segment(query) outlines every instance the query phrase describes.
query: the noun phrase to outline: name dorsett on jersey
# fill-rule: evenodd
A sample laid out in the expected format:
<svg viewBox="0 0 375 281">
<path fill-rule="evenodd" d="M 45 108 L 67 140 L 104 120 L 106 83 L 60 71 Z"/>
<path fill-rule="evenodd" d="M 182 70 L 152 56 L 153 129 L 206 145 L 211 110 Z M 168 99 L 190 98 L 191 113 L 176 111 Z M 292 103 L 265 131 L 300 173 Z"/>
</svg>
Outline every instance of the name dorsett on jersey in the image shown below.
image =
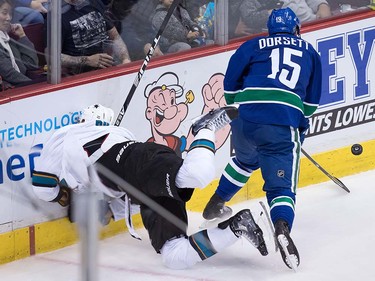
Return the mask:
<svg viewBox="0 0 375 281">
<path fill-rule="evenodd" d="M 272 47 L 280 45 L 281 46 L 286 46 L 284 45 L 291 46 L 295 46 L 301 48 L 305 48 L 307 51 L 309 46 L 308 42 L 307 42 L 302 39 L 294 37 L 280 36 L 271 37 L 267 37 L 259 39 L 259 48 L 262 49 L 268 47 Z"/>
</svg>

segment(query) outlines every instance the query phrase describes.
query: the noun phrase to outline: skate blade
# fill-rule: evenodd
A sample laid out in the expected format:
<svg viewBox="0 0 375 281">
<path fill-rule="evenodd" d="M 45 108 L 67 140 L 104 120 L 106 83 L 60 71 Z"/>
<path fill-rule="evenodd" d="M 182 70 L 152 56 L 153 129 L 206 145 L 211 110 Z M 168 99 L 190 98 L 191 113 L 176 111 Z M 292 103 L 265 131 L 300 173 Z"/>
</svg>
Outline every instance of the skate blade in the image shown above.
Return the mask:
<svg viewBox="0 0 375 281">
<path fill-rule="evenodd" d="M 298 263 L 298 259 L 296 255 L 294 254 L 289 254 L 287 248 L 289 244 L 288 239 L 284 236 L 286 235 L 279 235 L 277 238 L 280 246 L 281 246 L 283 251 L 285 254 L 285 262 L 289 268 L 293 269 L 296 273 L 297 271 Z"/>
<path fill-rule="evenodd" d="M 218 226 L 218 224 L 224 221 L 230 217 L 231 215 L 231 213 L 220 218 L 216 218 L 211 220 L 204 220 L 202 224 L 198 227 L 201 229 L 206 229 L 216 227 Z"/>
<path fill-rule="evenodd" d="M 191 124 L 194 124 L 204 116 L 206 114 L 201 114 L 201 115 L 194 117 L 191 119 Z"/>
</svg>

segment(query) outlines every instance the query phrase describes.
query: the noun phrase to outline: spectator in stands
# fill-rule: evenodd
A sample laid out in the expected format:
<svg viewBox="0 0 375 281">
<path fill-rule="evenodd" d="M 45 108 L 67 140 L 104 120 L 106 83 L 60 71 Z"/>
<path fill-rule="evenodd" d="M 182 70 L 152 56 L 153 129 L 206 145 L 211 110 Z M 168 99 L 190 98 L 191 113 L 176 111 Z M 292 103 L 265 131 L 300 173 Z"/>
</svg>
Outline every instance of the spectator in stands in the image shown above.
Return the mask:
<svg viewBox="0 0 375 281">
<path fill-rule="evenodd" d="M 14 6 L 13 23 L 19 23 L 23 26 L 39 23 L 42 24 L 44 23 L 44 18 L 43 14 L 47 14 L 47 9 L 46 7 L 48 0 L 14 0 Z"/>
<path fill-rule="evenodd" d="M 239 37 L 261 32 L 266 30 L 266 24 L 269 16 L 272 10 L 276 8 L 280 8 L 283 3 L 277 0 L 233 0 L 229 2 L 229 38 Z"/>
<path fill-rule="evenodd" d="M 93 70 L 106 68 L 118 64 L 125 64 L 131 62 L 127 47 L 121 38 L 116 28 L 110 20 L 102 13 L 94 7 L 86 0 L 63 0 L 68 4 L 62 12 L 62 48 L 61 63 L 64 71 L 63 74 L 77 74 Z"/>
<path fill-rule="evenodd" d="M 191 19 L 186 9 L 180 4 L 176 8 L 164 30 L 163 34 L 160 40 L 160 48 L 165 53 L 172 53 L 187 50 L 196 47 L 204 45 L 205 37 L 204 31 L 198 26 L 198 24 Z M 166 15 L 169 8 L 172 4 L 174 0 L 160 0 L 160 4 L 156 8 L 156 10 L 152 18 L 152 26 L 156 32 L 160 27 Z"/>
<path fill-rule="evenodd" d="M 270 14 L 273 9 L 282 7 L 284 8 L 288 7 L 293 10 L 302 23 L 305 22 L 331 16 L 331 10 L 327 0 L 250 0 L 233 0 L 229 2 L 229 38 L 239 37 L 261 32 L 266 31 L 266 24 Z"/>
<path fill-rule="evenodd" d="M 183 7 L 187 10 L 191 18 L 191 19 L 196 20 L 200 15 L 201 17 L 201 8 L 211 2 L 214 2 L 214 0 L 182 0 L 181 3 Z"/>
<path fill-rule="evenodd" d="M 89 0 L 91 5 L 97 9 L 102 13 L 104 13 L 109 6 L 113 0 Z M 126 0 L 122 2 L 127 2 L 136 1 L 138 0 Z"/>
<path fill-rule="evenodd" d="M 12 87 L 24 85 L 33 82 L 26 74 L 28 70 L 32 70 L 38 68 L 38 60 L 36 52 L 33 45 L 26 35 L 21 24 L 11 24 L 12 16 L 12 0 L 0 0 L 0 74 L 2 81 L 1 90 L 5 90 Z"/>
<path fill-rule="evenodd" d="M 291 9 L 295 12 L 296 16 L 300 19 L 301 23 L 314 20 L 328 17 L 332 15 L 331 11 L 330 6 L 326 0 L 282 0 L 283 4 L 283 8 L 289 7 Z"/>
<path fill-rule="evenodd" d="M 139 60 L 144 59 L 149 50 L 156 35 L 156 32 L 152 29 L 150 18 L 156 7 L 159 0 L 154 1 L 146 0 L 132 0 L 128 1 L 118 0 L 113 0 L 108 9 L 107 12 L 108 17 L 112 20 L 126 45 L 127 45 L 131 60 Z M 157 45 L 156 47 L 153 56 L 160 56 L 164 54 Z"/>
<path fill-rule="evenodd" d="M 367 7 L 370 3 L 372 1 L 368 0 L 329 0 L 329 4 L 331 8 L 334 12 L 335 13 L 342 11 L 345 11 L 342 6 L 345 5 L 350 5 L 348 6 L 343 6 L 348 8 L 346 9 L 354 9 Z"/>
<path fill-rule="evenodd" d="M 206 44 L 208 40 L 212 40 L 213 44 L 214 36 L 214 28 L 215 6 L 215 0 L 193 0 L 195 1 L 187 0 L 182 0 L 182 4 L 188 12 L 192 20 L 196 22 L 200 27 L 201 29 L 205 31 L 206 39 Z"/>
</svg>

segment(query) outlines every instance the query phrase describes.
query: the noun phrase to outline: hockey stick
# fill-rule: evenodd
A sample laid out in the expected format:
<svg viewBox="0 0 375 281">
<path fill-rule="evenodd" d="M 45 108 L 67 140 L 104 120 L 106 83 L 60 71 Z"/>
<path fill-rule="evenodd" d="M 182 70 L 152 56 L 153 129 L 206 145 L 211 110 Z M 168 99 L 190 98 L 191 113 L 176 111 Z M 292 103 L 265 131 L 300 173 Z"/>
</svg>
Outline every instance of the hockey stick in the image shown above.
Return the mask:
<svg viewBox="0 0 375 281">
<path fill-rule="evenodd" d="M 302 153 L 320 170 L 328 177 L 339 186 L 347 192 L 350 193 L 350 190 L 337 178 L 333 176 L 329 173 L 314 160 L 302 147 L 301 149 Z"/>
<path fill-rule="evenodd" d="M 268 225 L 272 233 L 274 241 L 275 251 L 276 252 L 278 251 L 278 247 L 277 238 L 275 234 L 275 231 L 274 226 L 272 222 L 268 211 L 265 205 L 262 201 L 259 201 L 259 203 L 261 206 L 263 210 L 264 215 L 265 214 Z M 262 215 L 262 214 L 263 213 L 259 214 Z"/>
<path fill-rule="evenodd" d="M 163 32 L 173 12 L 181 0 L 175 0 L 170 7 L 157 33 L 147 54 L 140 69 L 137 74 L 135 79 L 130 90 L 124 103 L 118 115 L 114 125 L 119 126 L 127 109 L 132 98 L 147 67 L 148 63 L 150 60 L 158 43 Z"/>
</svg>

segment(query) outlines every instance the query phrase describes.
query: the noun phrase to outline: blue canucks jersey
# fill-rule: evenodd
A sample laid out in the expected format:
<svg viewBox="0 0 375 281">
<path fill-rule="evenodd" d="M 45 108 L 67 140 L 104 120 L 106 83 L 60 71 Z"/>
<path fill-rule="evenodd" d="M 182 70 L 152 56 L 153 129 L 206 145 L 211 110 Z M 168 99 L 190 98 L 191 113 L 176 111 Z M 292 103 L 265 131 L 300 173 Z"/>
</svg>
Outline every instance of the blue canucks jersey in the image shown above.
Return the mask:
<svg viewBox="0 0 375 281">
<path fill-rule="evenodd" d="M 318 107 L 321 94 L 321 88 L 322 74 L 320 56 L 308 42 L 291 34 L 281 33 L 265 37 L 257 37 L 242 44 L 231 57 L 225 76 L 224 83 L 225 98 L 228 104 L 236 103 L 240 104 L 239 112 L 241 117 L 251 122 L 263 124 L 288 125 L 297 128 L 306 128 L 308 123 L 307 117 L 311 116 Z"/>
</svg>

